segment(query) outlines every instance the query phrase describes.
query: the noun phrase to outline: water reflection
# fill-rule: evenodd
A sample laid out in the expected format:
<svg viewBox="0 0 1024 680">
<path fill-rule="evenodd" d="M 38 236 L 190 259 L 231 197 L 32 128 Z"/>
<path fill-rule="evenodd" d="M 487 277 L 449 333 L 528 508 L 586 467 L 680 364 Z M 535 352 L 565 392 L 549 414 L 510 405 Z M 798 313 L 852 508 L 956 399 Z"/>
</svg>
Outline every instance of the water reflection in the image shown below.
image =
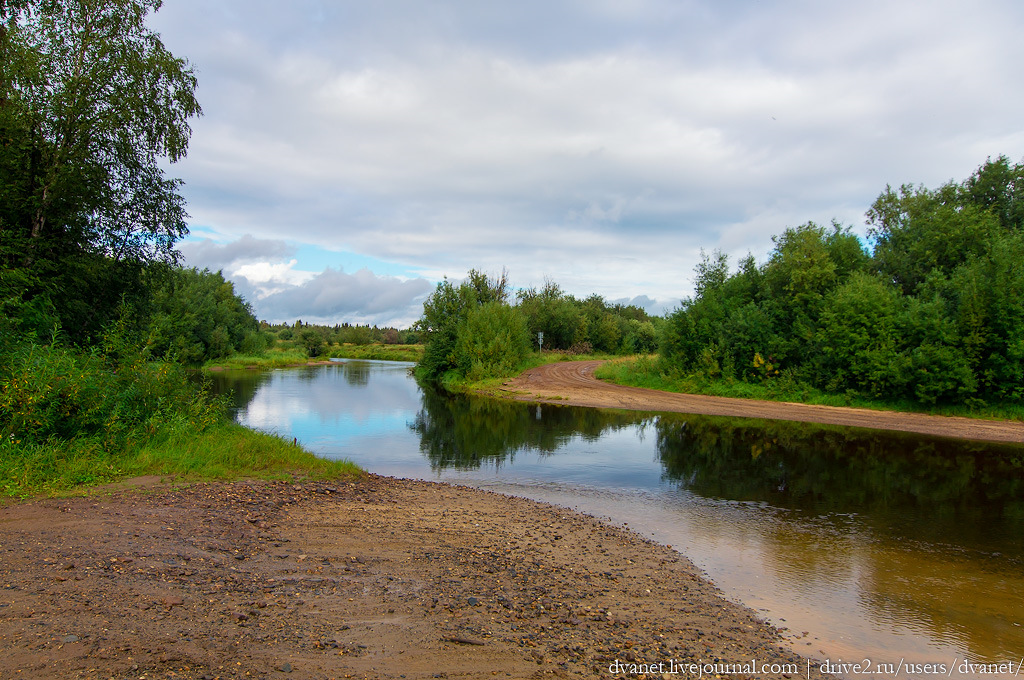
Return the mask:
<svg viewBox="0 0 1024 680">
<path fill-rule="evenodd" d="M 802 510 L 818 515 L 855 513 L 875 519 L 874 527 L 926 542 L 942 542 L 949 536 L 983 550 L 994 540 L 1002 550 L 1020 554 L 1024 532 L 1024 450 L 1018 447 L 940 439 L 914 435 L 782 422 L 703 417 L 661 418 L 657 422 L 658 451 L 668 479 L 703 496 L 767 502 L 773 506 Z M 919 525 L 908 520 L 912 515 L 926 514 L 929 521 Z"/>
<path fill-rule="evenodd" d="M 230 386 L 240 422 L 297 438 L 323 456 L 349 458 L 375 473 L 486 485 L 608 516 L 685 550 L 727 592 L 797 630 L 812 630 L 813 647 L 796 647 L 806 653 L 848 657 L 874 655 L 933 662 L 967 652 L 979 660 L 1003 661 L 1024 651 L 1024 555 L 1024 449 L 836 427 L 670 414 L 659 415 L 504 402 L 443 394 L 415 385 L 406 365 L 352 361 L 331 366 L 217 377 L 221 391 Z"/>
<path fill-rule="evenodd" d="M 646 419 L 633 413 L 619 415 L 590 409 L 579 409 L 545 405 L 533 405 L 456 395 L 448 395 L 436 390 L 424 389 L 422 404 L 411 427 L 420 436 L 420 451 L 426 456 L 434 470 L 452 469 L 463 470 L 477 469 L 484 465 L 499 468 L 507 461 L 513 461 L 517 453 L 529 450 L 548 455 L 566 451 L 566 446 L 573 440 L 594 443 L 607 433 L 618 431 L 645 423 Z"/>
</svg>

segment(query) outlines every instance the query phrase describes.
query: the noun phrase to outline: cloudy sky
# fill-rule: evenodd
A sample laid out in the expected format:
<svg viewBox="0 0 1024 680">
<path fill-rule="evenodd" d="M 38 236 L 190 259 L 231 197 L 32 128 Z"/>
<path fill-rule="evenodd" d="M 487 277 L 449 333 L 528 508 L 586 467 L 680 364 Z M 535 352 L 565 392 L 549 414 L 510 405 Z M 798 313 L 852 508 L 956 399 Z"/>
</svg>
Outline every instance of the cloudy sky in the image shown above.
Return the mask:
<svg viewBox="0 0 1024 680">
<path fill-rule="evenodd" d="M 639 300 L 657 314 L 692 293 L 693 269 L 702 249 L 765 259 L 774 233 L 807 222 L 839 221 L 864 234 L 864 212 L 887 184 L 938 184 L 965 178 L 990 155 L 1024 161 L 1024 88 L 1022 83 L 1024 4 L 1016 0 L 947 1 L 563 0 L 492 2 L 474 0 L 168 0 L 150 22 L 173 52 L 194 64 L 204 116 L 195 122 L 188 158 L 169 169 L 186 181 L 192 235 L 181 246 L 189 265 L 223 270 L 264 319 L 408 325 L 420 315 L 422 300 L 444 276 L 460 280 L 471 267 L 496 274 L 505 266 L 515 287 L 542 286 L 547 277 L 578 297 L 597 293 L 609 300 Z"/>
</svg>

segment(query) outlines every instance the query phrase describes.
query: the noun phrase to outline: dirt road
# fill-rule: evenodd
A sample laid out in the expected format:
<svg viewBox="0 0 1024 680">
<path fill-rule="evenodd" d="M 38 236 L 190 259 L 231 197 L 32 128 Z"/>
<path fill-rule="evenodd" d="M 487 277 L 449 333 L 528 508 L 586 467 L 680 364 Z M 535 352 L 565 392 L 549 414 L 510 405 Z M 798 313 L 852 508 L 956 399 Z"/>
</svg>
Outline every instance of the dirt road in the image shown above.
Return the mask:
<svg viewBox="0 0 1024 680">
<path fill-rule="evenodd" d="M 805 677 L 806 662 L 779 645 L 780 635 L 747 609 L 727 601 L 677 552 L 568 510 L 467 488 L 370 476 L 355 484 L 245 482 L 169 487 L 71 499 L 47 499 L 0 506 L 0 678 L 531 678 L 614 677 L 608 666 L 621 661 L 619 677 L 662 677 L 639 664 L 710 662 L 759 664 L 757 671 L 732 677 Z M 687 671 L 664 677 L 697 677 Z"/>
<path fill-rule="evenodd" d="M 579 361 L 548 364 L 531 370 L 508 382 L 498 391 L 498 396 L 519 400 L 549 402 L 571 405 L 646 411 L 658 411 L 782 420 L 892 430 L 965 439 L 999 442 L 1024 442 L 1024 422 L 987 420 L 861 409 L 671 393 L 648 389 L 616 385 L 600 381 L 592 375 L 601 361 Z"/>
</svg>

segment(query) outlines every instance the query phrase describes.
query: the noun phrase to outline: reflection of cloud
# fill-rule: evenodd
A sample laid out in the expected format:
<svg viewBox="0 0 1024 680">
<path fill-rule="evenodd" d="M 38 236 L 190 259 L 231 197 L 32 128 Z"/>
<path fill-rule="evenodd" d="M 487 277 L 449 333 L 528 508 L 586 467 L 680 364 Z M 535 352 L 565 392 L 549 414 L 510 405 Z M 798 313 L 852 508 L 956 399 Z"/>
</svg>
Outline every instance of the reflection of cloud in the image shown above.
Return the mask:
<svg viewBox="0 0 1024 680">
<path fill-rule="evenodd" d="M 298 421 L 330 424 L 338 422 L 370 423 L 387 419 L 397 419 L 404 431 L 406 421 L 414 416 L 420 405 L 418 386 L 407 377 L 407 366 L 371 366 L 372 378 L 362 385 L 353 386 L 346 376 L 349 366 L 341 364 L 322 368 L 314 373 L 299 374 L 293 371 L 275 372 L 270 381 L 259 388 L 243 409 L 244 424 L 268 431 L 287 431 L 293 422 Z M 387 414 L 381 413 L 382 403 L 387 405 Z"/>
</svg>

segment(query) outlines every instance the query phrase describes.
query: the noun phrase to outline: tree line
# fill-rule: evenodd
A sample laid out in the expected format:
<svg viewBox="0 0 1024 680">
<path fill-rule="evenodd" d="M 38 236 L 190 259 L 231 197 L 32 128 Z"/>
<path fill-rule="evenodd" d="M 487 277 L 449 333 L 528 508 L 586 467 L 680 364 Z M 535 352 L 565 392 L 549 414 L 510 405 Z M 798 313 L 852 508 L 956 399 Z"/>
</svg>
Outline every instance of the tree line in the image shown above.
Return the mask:
<svg viewBox="0 0 1024 680">
<path fill-rule="evenodd" d="M 181 268 L 175 244 L 187 234 L 185 204 L 178 179 L 167 177 L 162 164 L 184 158 L 191 133 L 189 121 L 202 113 L 195 96 L 196 77 L 189 63 L 172 55 L 145 23 L 146 16 L 160 7 L 160 0 L 110 2 L 11 0 L 0 6 L 0 278 L 0 334 L 7 348 L 26 342 L 50 343 L 55 340 L 82 349 L 99 346 L 111 326 L 118 323 L 119 338 L 139 343 L 149 358 L 198 363 L 257 344 L 258 326 L 250 308 L 219 273 Z"/>
<path fill-rule="evenodd" d="M 176 437 L 191 441 L 211 427 L 221 433 L 230 425 L 221 403 L 190 383 L 180 364 L 235 350 L 259 331 L 251 311 L 221 275 L 180 268 L 174 244 L 188 232 L 180 180 L 166 176 L 162 165 L 185 156 L 191 131 L 188 121 L 202 113 L 195 96 L 196 78 L 189 63 L 172 55 L 144 22 L 161 1 L 8 0 L 0 4 L 0 473 L 0 491 L 14 492 L 60 481 L 71 484 L 116 477 L 138 462 L 131 457 L 141 444 Z"/>
<path fill-rule="evenodd" d="M 705 255 L 696 270 L 696 293 L 667 317 L 660 343 L 660 370 L 670 375 L 757 382 L 783 381 L 829 392 L 926 405 L 951 404 L 1020 403 L 1024 397 L 1024 166 L 1002 157 L 987 160 L 969 178 L 933 189 L 908 185 L 885 189 L 867 212 L 867 246 L 848 227 L 808 224 L 788 229 L 773 239 L 774 247 L 764 264 L 757 264 L 751 255 L 739 261 L 733 272 L 724 253 Z"/>
<path fill-rule="evenodd" d="M 304 322 L 300 319 L 293 323 L 269 324 L 261 321 L 261 326 L 269 336 L 277 340 L 297 344 L 311 357 L 319 357 L 327 354 L 333 345 L 354 345 L 363 346 L 372 344 L 393 345 L 409 345 L 418 343 L 419 334 L 410 329 L 401 329 L 389 326 L 379 327 L 377 325 L 345 323 L 329 325 Z"/>
<path fill-rule="evenodd" d="M 424 303 L 423 315 L 414 326 L 426 344 L 417 374 L 425 380 L 439 382 L 467 379 L 472 381 L 505 376 L 515 372 L 533 350 L 542 348 L 538 341 L 538 333 L 543 333 L 543 348 L 575 354 L 588 354 L 592 352 L 629 353 L 653 351 L 657 344 L 656 320 L 639 307 L 608 302 L 596 295 L 580 300 L 562 290 L 556 283 L 548 281 L 542 289 L 528 288 L 517 291 L 514 304 L 506 270 L 494 277 L 473 269 L 457 286 L 446 279 L 440 283 Z"/>
</svg>

